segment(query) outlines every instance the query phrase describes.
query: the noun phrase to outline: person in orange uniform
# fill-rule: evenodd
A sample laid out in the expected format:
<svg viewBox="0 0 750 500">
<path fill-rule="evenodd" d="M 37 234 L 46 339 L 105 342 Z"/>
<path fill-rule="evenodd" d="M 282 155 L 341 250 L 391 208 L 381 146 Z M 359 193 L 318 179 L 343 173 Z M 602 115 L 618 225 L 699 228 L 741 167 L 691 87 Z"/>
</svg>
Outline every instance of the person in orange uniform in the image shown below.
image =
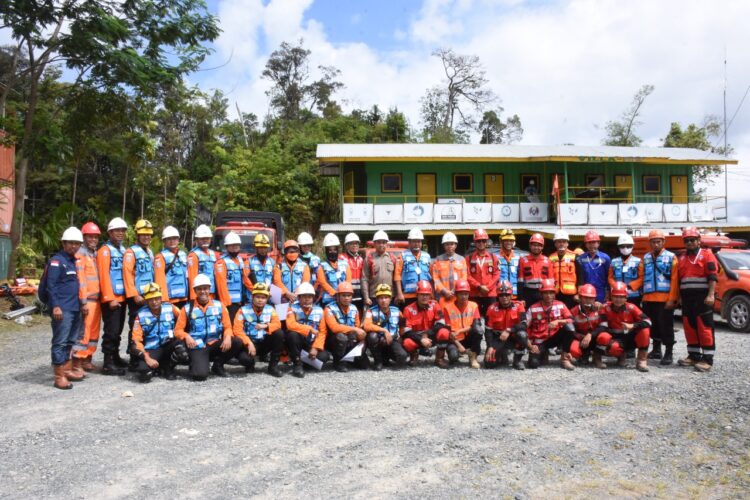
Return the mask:
<svg viewBox="0 0 750 500">
<path fill-rule="evenodd" d="M 320 288 L 321 294 L 321 305 L 324 307 L 336 301 L 336 295 L 339 284 L 343 282 L 347 282 L 351 284 L 351 270 L 345 257 L 339 254 L 340 239 L 333 233 L 329 233 L 324 237 L 323 244 L 325 253 L 325 257 L 318 269 L 317 282 Z"/>
<path fill-rule="evenodd" d="M 73 347 L 73 365 L 87 371 L 93 371 L 92 357 L 96 350 L 101 330 L 102 312 L 100 301 L 100 288 L 96 257 L 99 240 L 101 232 L 98 226 L 92 222 L 88 222 L 81 227 L 84 243 L 76 255 L 78 259 L 76 263 L 83 293 L 81 299 L 85 302 L 88 313 L 84 319 L 84 334 L 80 344 Z"/>
<path fill-rule="evenodd" d="M 97 252 L 97 264 L 100 286 L 103 324 L 102 351 L 104 355 L 104 362 L 102 368 L 102 375 L 123 375 L 128 364 L 120 356 L 119 352 L 122 332 L 125 320 L 125 287 L 123 277 L 123 258 L 126 251 L 122 243 L 128 227 L 123 219 L 116 217 L 109 222 L 107 230 L 109 239 Z"/>
<path fill-rule="evenodd" d="M 433 289 L 431 283 L 426 280 L 422 280 L 417 283 L 417 301 L 407 305 L 403 312 L 404 319 L 403 338 L 403 346 L 410 356 L 409 364 L 414 367 L 418 362 L 420 349 L 430 349 L 435 343 L 439 333 L 445 342 L 449 337 L 450 332 L 446 325 L 442 315 L 442 309 L 433 298 Z M 445 358 L 445 352 L 443 348 L 442 355 L 438 360 L 436 356 L 435 364 L 441 368 L 447 368 L 448 364 Z"/>
<path fill-rule="evenodd" d="M 458 360 L 460 355 L 468 349 L 470 367 L 474 369 L 480 368 L 477 358 L 481 351 L 481 343 L 484 332 L 479 307 L 476 303 L 469 300 L 470 286 L 466 279 L 458 279 L 455 284 L 455 300 L 443 304 L 443 316 L 450 327 L 450 338 L 445 350 L 450 364 L 455 364 Z M 440 356 L 440 346 L 435 356 Z"/>
<path fill-rule="evenodd" d="M 241 246 L 241 238 L 235 233 L 231 231 L 225 235 L 224 242 L 225 252 L 216 262 L 214 266 L 214 280 L 218 299 L 228 310 L 230 317 L 230 322 L 234 320 L 236 314 L 242 305 L 246 290 L 252 290 L 252 285 L 250 281 L 248 268 L 239 254 Z"/>
<path fill-rule="evenodd" d="M 710 370 L 713 365 L 713 358 L 715 350 L 715 341 L 713 315 L 714 295 L 717 279 L 718 263 L 716 258 L 710 250 L 702 249 L 700 240 L 701 236 L 695 227 L 684 228 L 682 235 L 686 248 L 686 254 L 679 256 L 678 269 L 680 284 L 680 295 L 682 306 L 682 319 L 687 345 L 688 357 L 679 360 L 680 366 L 694 366 L 696 371 L 705 372 Z"/>
<path fill-rule="evenodd" d="M 311 278 L 309 266 L 303 260 L 299 258 L 300 252 L 298 243 L 294 240 L 287 240 L 283 245 L 284 256 L 275 267 L 273 273 L 273 284 L 282 290 L 282 302 L 293 303 L 297 301 L 297 291 L 299 286 L 303 283 L 309 283 Z"/>
<path fill-rule="evenodd" d="M 373 370 L 378 371 L 382 370 L 383 363 L 393 359 L 397 366 L 405 366 L 408 355 L 401 343 L 400 334 L 403 323 L 403 317 L 400 310 L 396 307 L 391 305 L 392 290 L 389 285 L 382 283 L 377 286 L 375 292 L 376 305 L 368 309 L 366 313 L 363 328 L 367 333 L 366 343 L 373 357 Z"/>
<path fill-rule="evenodd" d="M 323 309 L 319 306 L 314 304 L 315 292 L 314 287 L 309 283 L 302 283 L 296 291 L 298 302 L 291 305 L 288 310 L 286 318 L 286 332 L 285 339 L 288 353 L 293 365 L 292 375 L 302 379 L 305 374 L 301 359 L 301 351 L 306 350 L 311 360 L 318 360 L 323 363 L 327 362 L 330 358 L 330 353 L 325 350 L 327 331 Z"/>
<path fill-rule="evenodd" d="M 679 297 L 679 283 L 678 260 L 674 253 L 664 249 L 665 238 L 662 230 L 654 229 L 649 232 L 649 242 L 651 249 L 643 258 L 639 264 L 638 274 L 643 278 L 642 310 L 651 320 L 651 337 L 653 344 L 653 349 L 649 355 L 649 359 L 660 359 L 660 365 L 671 365 L 673 361 L 674 329 L 674 310 Z M 662 355 L 662 344 L 665 348 Z"/>
<path fill-rule="evenodd" d="M 460 280 L 467 280 L 467 266 L 464 258 L 456 253 L 458 242 L 457 237 L 451 232 L 446 232 L 442 238 L 442 244 L 445 253 L 440 255 L 433 261 L 431 272 L 436 293 L 442 308 L 448 302 L 452 302 L 455 298 L 454 285 Z"/>
<path fill-rule="evenodd" d="M 479 305 L 481 317 L 484 317 L 489 306 L 496 302 L 497 292 L 497 287 L 500 275 L 499 260 L 497 256 L 487 250 L 489 239 L 488 234 L 482 229 L 478 229 L 474 231 L 473 239 L 476 249 L 470 254 L 466 256 L 466 262 L 468 269 L 467 279 L 471 288 L 470 295 L 470 299 Z"/>
<path fill-rule="evenodd" d="M 125 287 L 126 300 L 128 307 L 128 323 L 129 327 L 128 340 L 128 350 L 130 354 L 129 371 L 136 371 L 137 360 L 132 354 L 132 330 L 137 312 L 146 304 L 141 294 L 144 287 L 154 281 L 154 269 L 153 264 L 154 256 L 150 246 L 153 234 L 153 226 L 148 220 L 139 219 L 134 227 L 136 235 L 136 244 L 127 249 L 123 258 L 123 276 Z"/>
<path fill-rule="evenodd" d="M 213 236 L 212 232 L 208 226 L 202 224 L 195 229 L 194 236 L 194 248 L 188 253 L 187 258 L 188 281 L 190 294 L 190 300 L 196 300 L 196 295 L 193 283 L 198 274 L 203 274 L 209 278 L 210 282 L 210 288 L 209 292 L 212 298 L 215 297 L 216 292 L 214 276 L 214 266 L 219 257 L 219 253 L 209 248 Z"/>
<path fill-rule="evenodd" d="M 502 281 L 497 288 L 498 301 L 490 306 L 487 312 L 485 338 L 487 348 L 484 358 L 485 368 L 493 368 L 508 364 L 507 354 L 509 349 L 514 349 L 513 368 L 524 371 L 525 367 L 522 360 L 526 350 L 529 346 L 528 335 L 526 331 L 526 318 L 524 304 L 520 301 L 512 301 L 513 291 L 512 284 L 508 281 Z"/>
<path fill-rule="evenodd" d="M 361 313 L 363 310 L 363 304 L 362 281 L 363 272 L 365 260 L 359 252 L 361 243 L 360 239 L 356 233 L 349 233 L 345 236 L 344 245 L 344 252 L 338 257 L 342 257 L 346 260 L 354 293 L 352 303 Z"/>
<path fill-rule="evenodd" d="M 270 297 L 270 287 L 262 282 L 256 282 L 252 289 L 252 304 L 247 304 L 241 307 L 234 320 L 233 328 L 234 336 L 240 339 L 245 348 L 238 353 L 238 361 L 244 366 L 247 372 L 253 372 L 255 368 L 255 360 L 258 355 L 262 357 L 269 354 L 267 373 L 280 379 L 283 375 L 278 366 L 284 342 L 284 333 L 282 329 L 281 322 L 274 307 L 267 302 Z"/>
<path fill-rule="evenodd" d="M 326 349 L 332 353 L 334 369 L 339 372 L 348 372 L 348 367 L 340 360 L 359 343 L 365 341 L 366 333 L 360 326 L 360 318 L 358 310 L 352 304 L 353 289 L 351 283 L 343 280 L 338 286 L 334 302 L 330 303 L 324 310 L 324 314 L 327 332 Z M 354 359 L 355 366 L 366 368 L 370 363 L 363 349 L 362 355 Z"/>
<path fill-rule="evenodd" d="M 524 301 L 526 309 L 540 300 L 540 289 L 543 280 L 548 279 L 552 277 L 552 270 L 549 258 L 543 255 L 542 252 L 544 245 L 544 237 L 539 233 L 534 233 L 529 240 L 529 247 L 530 253 L 520 258 L 519 263 L 518 292 L 518 296 L 520 300 Z"/>
<path fill-rule="evenodd" d="M 226 376 L 224 369 L 224 363 L 233 357 L 238 355 L 237 348 L 241 343 L 233 342 L 232 327 L 227 309 L 217 300 L 210 297 L 211 281 L 207 275 L 199 273 L 191 283 L 196 296 L 195 300 L 189 302 L 179 313 L 174 333 L 175 337 L 186 344 L 190 364 L 189 372 L 192 378 L 197 381 L 204 381 L 209 376 L 209 364 L 213 360 L 212 372 L 221 377 Z"/>
<path fill-rule="evenodd" d="M 594 334 L 600 323 L 600 316 L 601 304 L 596 301 L 597 296 L 597 292 L 594 286 L 590 284 L 584 284 L 578 290 L 578 296 L 581 302 L 571 310 L 575 330 L 574 335 L 574 339 L 571 344 L 570 352 L 573 358 L 580 361 L 584 364 L 588 363 L 589 357 L 593 357 L 593 362 L 596 367 L 602 369 L 607 368 L 602 359 L 602 351 L 595 349 Z"/>
<path fill-rule="evenodd" d="M 561 367 L 568 370 L 573 370 L 574 366 L 571 362 L 570 347 L 574 337 L 574 331 L 572 315 L 568 309 L 562 302 L 555 300 L 556 288 L 554 279 L 544 278 L 540 286 L 541 300 L 527 308 L 527 330 L 530 342 L 528 368 L 537 368 L 542 364 L 546 364 L 548 360 L 548 352 L 550 348 L 557 347 L 562 349 L 560 360 Z"/>
<path fill-rule="evenodd" d="M 564 303 L 570 310 L 577 304 L 577 300 L 576 253 L 568 249 L 569 245 L 569 238 L 568 233 L 564 230 L 559 230 L 555 233 L 553 242 L 557 250 L 549 256 L 552 274 L 551 275 L 555 280 L 557 288 L 556 299 Z"/>
<path fill-rule="evenodd" d="M 178 230 L 172 226 L 166 226 L 162 232 L 162 240 L 164 248 L 154 257 L 154 268 L 155 282 L 159 285 L 162 295 L 162 301 L 166 301 L 180 309 L 186 304 L 189 294 L 187 267 L 187 253 L 180 248 L 180 236 Z"/>
</svg>

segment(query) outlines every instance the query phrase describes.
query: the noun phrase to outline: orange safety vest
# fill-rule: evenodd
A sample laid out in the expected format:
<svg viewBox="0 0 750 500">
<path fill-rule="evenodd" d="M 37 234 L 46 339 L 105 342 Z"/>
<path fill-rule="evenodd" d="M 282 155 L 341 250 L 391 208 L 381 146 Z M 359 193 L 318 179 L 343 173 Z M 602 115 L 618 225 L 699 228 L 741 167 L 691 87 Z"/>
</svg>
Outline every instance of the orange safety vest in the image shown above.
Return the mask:
<svg viewBox="0 0 750 500">
<path fill-rule="evenodd" d="M 435 292 L 438 293 L 447 288 L 449 291 L 453 291 L 455 282 L 462 279 L 466 280 L 468 278 L 466 261 L 462 256 L 455 254 L 449 258 L 445 253 L 436 258 L 432 265 L 432 275 L 435 286 Z"/>
<path fill-rule="evenodd" d="M 468 301 L 463 310 L 459 310 L 454 301 L 445 304 L 443 307 L 443 315 L 453 333 L 466 327 L 470 326 L 475 319 L 480 319 L 479 308 L 477 304 L 472 301 Z M 466 336 L 465 332 L 456 336 L 456 340 L 463 340 Z"/>
<path fill-rule="evenodd" d="M 575 295 L 577 292 L 576 263 L 576 255 L 574 251 L 566 250 L 562 258 L 555 252 L 549 256 L 552 269 L 552 273 L 556 284 L 556 292 L 566 295 Z"/>
<path fill-rule="evenodd" d="M 81 285 L 83 292 L 83 298 L 91 300 L 99 300 L 100 288 L 97 265 L 96 258 L 96 252 L 91 252 L 86 248 L 82 246 L 79 250 L 76 255 L 78 259 L 77 264 Z"/>
</svg>

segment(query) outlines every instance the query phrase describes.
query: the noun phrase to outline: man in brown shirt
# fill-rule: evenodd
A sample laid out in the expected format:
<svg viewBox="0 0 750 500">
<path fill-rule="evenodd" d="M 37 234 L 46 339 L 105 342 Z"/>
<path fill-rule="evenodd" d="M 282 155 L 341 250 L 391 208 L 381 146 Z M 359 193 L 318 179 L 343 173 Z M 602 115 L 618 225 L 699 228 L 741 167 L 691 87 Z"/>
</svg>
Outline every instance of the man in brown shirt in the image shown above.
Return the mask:
<svg viewBox="0 0 750 500">
<path fill-rule="evenodd" d="M 375 247 L 375 251 L 369 253 L 366 258 L 362 275 L 362 291 L 364 303 L 368 307 L 372 306 L 373 302 L 371 297 L 374 297 L 377 286 L 381 284 L 386 284 L 393 288 L 394 280 L 393 280 L 396 267 L 396 258 L 386 251 L 388 241 L 388 236 L 384 231 L 380 230 L 375 233 L 373 240 Z M 403 302 L 403 296 L 395 298 L 398 302 Z"/>
</svg>

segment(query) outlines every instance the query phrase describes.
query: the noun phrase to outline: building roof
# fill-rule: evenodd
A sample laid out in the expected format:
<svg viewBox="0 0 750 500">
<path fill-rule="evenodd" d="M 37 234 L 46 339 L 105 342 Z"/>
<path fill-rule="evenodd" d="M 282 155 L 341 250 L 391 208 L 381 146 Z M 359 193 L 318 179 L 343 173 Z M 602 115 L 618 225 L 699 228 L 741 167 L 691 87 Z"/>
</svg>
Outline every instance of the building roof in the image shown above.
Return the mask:
<svg viewBox="0 0 750 500">
<path fill-rule="evenodd" d="M 628 162 L 658 164 L 714 165 L 737 164 L 737 160 L 697 149 L 683 148 L 596 146 L 545 146 L 462 144 L 318 144 L 317 149 L 317 158 L 321 163 L 336 162 L 434 161 L 439 162 L 527 162 L 550 161 L 578 163 L 601 162 Z"/>
</svg>

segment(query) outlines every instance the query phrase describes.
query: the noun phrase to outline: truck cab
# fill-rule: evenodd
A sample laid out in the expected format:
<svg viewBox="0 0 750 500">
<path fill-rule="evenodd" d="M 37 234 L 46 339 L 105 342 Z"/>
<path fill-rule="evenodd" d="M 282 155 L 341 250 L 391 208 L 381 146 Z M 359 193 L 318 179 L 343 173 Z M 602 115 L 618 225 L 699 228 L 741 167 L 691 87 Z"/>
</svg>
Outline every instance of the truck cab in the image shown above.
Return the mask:
<svg viewBox="0 0 750 500">
<path fill-rule="evenodd" d="M 278 261 L 281 255 L 284 236 L 284 224 L 280 214 L 272 212 L 242 211 L 226 211 L 217 213 L 216 223 L 211 248 L 221 253 L 224 252 L 223 240 L 227 233 L 234 232 L 239 235 L 241 242 L 240 256 L 244 259 L 256 253 L 254 245 L 254 239 L 259 232 L 266 235 L 271 243 L 269 255 Z"/>
</svg>

